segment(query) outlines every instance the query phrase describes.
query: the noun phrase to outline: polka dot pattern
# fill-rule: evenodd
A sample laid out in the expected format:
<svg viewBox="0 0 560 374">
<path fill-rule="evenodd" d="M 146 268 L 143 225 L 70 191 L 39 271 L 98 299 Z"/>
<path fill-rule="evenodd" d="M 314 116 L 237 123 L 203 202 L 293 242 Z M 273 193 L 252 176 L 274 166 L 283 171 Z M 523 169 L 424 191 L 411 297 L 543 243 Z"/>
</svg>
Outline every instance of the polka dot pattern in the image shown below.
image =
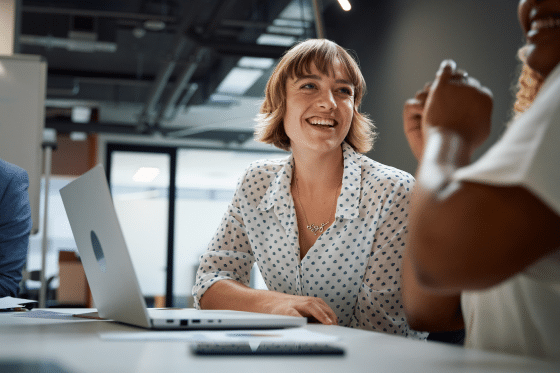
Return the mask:
<svg viewBox="0 0 560 374">
<path fill-rule="evenodd" d="M 294 163 L 292 156 L 279 160 L 263 160 L 251 164 L 239 182 L 233 200 L 207 250 L 201 257 L 194 290 L 195 306 L 199 308 L 199 299 L 212 284 L 223 279 L 233 279 L 248 286 L 252 266 L 256 261 L 268 289 L 295 295 L 321 297 L 338 316 L 340 325 L 408 336 L 423 339 L 428 335 L 411 330 L 406 322 L 401 299 L 401 262 L 406 240 L 406 224 L 410 195 L 414 181 L 411 175 L 397 169 L 383 165 L 355 152 L 350 146 L 343 143 L 344 169 L 341 193 L 338 197 L 335 222 L 321 234 L 303 259 L 299 260 L 298 230 L 293 198 L 290 189 Z"/>
</svg>

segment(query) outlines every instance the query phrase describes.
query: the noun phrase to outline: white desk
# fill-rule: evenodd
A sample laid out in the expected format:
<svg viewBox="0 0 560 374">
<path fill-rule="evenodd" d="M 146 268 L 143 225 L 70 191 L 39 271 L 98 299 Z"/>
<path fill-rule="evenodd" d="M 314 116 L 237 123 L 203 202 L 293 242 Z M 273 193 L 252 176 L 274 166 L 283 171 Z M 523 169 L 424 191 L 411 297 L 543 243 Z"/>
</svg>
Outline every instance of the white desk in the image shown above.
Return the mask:
<svg viewBox="0 0 560 374">
<path fill-rule="evenodd" d="M 347 351 L 344 356 L 306 356 L 259 357 L 243 356 L 200 357 L 192 354 L 186 342 L 158 341 L 117 341 L 101 340 L 100 333 L 108 332 L 144 330 L 111 322 L 77 318 L 65 319 L 47 319 L 16 317 L 16 313 L 4 313 L 0 314 L 0 365 L 10 361 L 19 360 L 27 362 L 49 362 L 71 372 L 299 372 L 524 372 L 528 371 L 545 372 L 560 372 L 560 364 L 509 355 L 470 350 L 441 343 L 414 341 L 401 337 L 335 326 L 307 325 L 308 330 L 339 336 Z M 81 310 L 50 309 L 59 312 L 85 312 Z M 32 371 L 34 367 L 23 367 L 27 371 Z M 50 368 L 38 367 L 44 372 Z M 6 367 L 0 367 L 0 371 L 5 371 Z"/>
</svg>

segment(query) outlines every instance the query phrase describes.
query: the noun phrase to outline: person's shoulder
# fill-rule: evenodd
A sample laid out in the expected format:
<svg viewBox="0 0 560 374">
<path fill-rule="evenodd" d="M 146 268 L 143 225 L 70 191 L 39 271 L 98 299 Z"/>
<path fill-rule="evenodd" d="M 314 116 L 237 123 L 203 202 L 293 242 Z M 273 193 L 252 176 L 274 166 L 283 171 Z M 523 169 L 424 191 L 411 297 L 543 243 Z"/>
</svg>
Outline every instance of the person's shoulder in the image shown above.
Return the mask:
<svg viewBox="0 0 560 374">
<path fill-rule="evenodd" d="M 278 173 L 282 168 L 284 168 L 288 161 L 288 156 L 280 156 L 277 158 L 273 158 L 257 160 L 249 164 L 246 170 L 245 174 L 245 178 L 248 179 L 256 178 L 263 175 L 274 175 Z"/>
<path fill-rule="evenodd" d="M 22 168 L 16 165 L 1 159 L 0 160 L 0 178 L 1 184 L 6 185 L 6 182 L 13 181 L 24 183 L 27 183 L 28 175 L 26 171 Z"/>
<path fill-rule="evenodd" d="M 362 166 L 362 176 L 365 181 L 389 181 L 398 182 L 408 187 L 412 187 L 415 180 L 411 174 L 395 167 L 383 164 L 368 157 L 363 154 L 359 156 Z"/>
<path fill-rule="evenodd" d="M 29 185 L 28 173 L 22 168 L 0 159 L 0 204 L 3 209 L 10 207 L 9 209 L 14 209 L 14 206 L 24 206 L 29 204 L 29 201 L 26 191 Z"/>
<path fill-rule="evenodd" d="M 239 182 L 236 193 L 237 197 L 241 201 L 246 201 L 242 204 L 252 208 L 256 208 L 268 194 L 274 194 L 275 189 L 273 187 L 280 180 L 286 179 L 283 173 L 286 173 L 289 157 L 258 160 L 249 164 Z"/>
</svg>

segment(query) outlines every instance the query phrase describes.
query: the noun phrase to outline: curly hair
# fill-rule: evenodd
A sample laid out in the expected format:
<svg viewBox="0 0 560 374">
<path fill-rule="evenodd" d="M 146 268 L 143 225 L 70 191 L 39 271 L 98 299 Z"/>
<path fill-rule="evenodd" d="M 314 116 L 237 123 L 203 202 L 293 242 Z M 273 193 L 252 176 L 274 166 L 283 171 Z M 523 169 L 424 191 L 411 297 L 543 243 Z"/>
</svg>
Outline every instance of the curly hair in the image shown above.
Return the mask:
<svg viewBox="0 0 560 374">
<path fill-rule="evenodd" d="M 359 107 L 366 90 L 366 84 L 357 62 L 348 51 L 331 41 L 324 39 L 309 39 L 297 44 L 287 51 L 274 70 L 266 85 L 264 100 L 256 119 L 257 123 L 255 130 L 255 140 L 275 146 L 286 151 L 290 151 L 290 140 L 285 131 L 283 122 L 286 111 L 286 83 L 289 78 L 301 77 L 310 71 L 313 64 L 323 74 L 330 74 L 335 61 L 339 59 L 350 81 L 354 86 L 354 105 L 353 116 L 350 128 L 345 140 L 350 145 L 358 152 L 365 153 L 372 149 L 376 136 L 375 127 L 367 115 L 359 112 Z"/>
<path fill-rule="evenodd" d="M 516 91 L 516 99 L 513 108 L 513 118 L 515 119 L 528 109 L 532 104 L 538 93 L 544 81 L 541 75 L 529 67 L 526 61 L 527 46 L 523 46 L 518 51 L 517 57 L 522 63 L 517 83 L 515 87 Z"/>
</svg>

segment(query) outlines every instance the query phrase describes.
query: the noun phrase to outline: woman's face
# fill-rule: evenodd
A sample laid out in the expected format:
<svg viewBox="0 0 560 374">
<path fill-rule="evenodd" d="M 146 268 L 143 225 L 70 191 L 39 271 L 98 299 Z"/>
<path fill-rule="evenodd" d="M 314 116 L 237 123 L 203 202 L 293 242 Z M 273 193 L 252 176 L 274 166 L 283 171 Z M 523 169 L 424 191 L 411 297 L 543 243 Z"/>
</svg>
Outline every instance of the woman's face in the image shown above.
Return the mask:
<svg viewBox="0 0 560 374">
<path fill-rule="evenodd" d="M 313 64 L 310 73 L 300 77 L 289 77 L 286 83 L 286 113 L 284 117 L 284 129 L 290 140 L 291 149 L 295 152 L 302 150 L 312 150 L 320 152 L 327 152 L 338 149 L 346 137 L 350 128 L 353 116 L 354 102 L 354 87 L 345 73 L 342 65 L 339 60 L 335 60 L 331 75 L 322 74 Z"/>
<path fill-rule="evenodd" d="M 527 64 L 534 70 L 539 72 L 545 79 L 554 68 L 560 61 L 560 0 L 520 0 L 518 7 L 518 15 L 520 23 L 526 37 L 528 47 L 527 54 Z"/>
</svg>

